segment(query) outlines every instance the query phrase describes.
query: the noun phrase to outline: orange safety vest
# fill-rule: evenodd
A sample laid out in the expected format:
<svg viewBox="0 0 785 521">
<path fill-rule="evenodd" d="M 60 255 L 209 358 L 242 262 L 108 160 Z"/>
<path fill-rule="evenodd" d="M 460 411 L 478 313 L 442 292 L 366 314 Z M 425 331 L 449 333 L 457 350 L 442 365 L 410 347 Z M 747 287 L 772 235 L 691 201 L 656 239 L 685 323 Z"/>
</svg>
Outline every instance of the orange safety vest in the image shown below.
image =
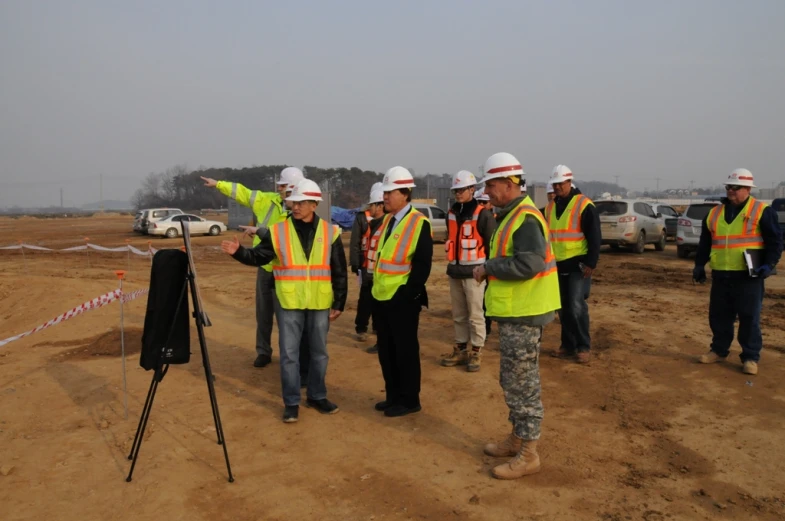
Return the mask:
<svg viewBox="0 0 785 521">
<path fill-rule="evenodd" d="M 372 219 L 370 211 L 366 210 L 364 213 L 366 218 L 367 224 L 366 228 L 361 238 L 361 268 L 367 268 L 368 264 L 367 253 L 369 249 L 369 245 L 371 236 L 370 223 Z"/>
<path fill-rule="evenodd" d="M 447 253 L 447 259 L 450 264 L 474 265 L 483 264 L 486 259 L 485 245 L 477 227 L 479 216 L 483 208 L 478 204 L 470 219 L 463 222 L 460 228 L 460 238 L 456 240 L 459 234 L 456 213 L 451 209 L 448 213 L 448 239 L 445 243 L 445 250 Z"/>
</svg>

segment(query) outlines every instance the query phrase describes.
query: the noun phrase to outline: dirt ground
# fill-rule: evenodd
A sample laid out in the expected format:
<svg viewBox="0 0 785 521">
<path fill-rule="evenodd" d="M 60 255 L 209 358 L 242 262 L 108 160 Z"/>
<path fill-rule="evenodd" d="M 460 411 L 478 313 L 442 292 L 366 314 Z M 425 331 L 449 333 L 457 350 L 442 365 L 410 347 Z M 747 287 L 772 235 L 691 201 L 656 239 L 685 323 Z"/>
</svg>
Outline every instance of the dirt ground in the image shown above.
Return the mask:
<svg viewBox="0 0 785 521">
<path fill-rule="evenodd" d="M 498 339 L 494 328 L 479 373 L 439 366 L 440 355 L 450 350 L 453 337 L 444 256 L 439 245 L 428 289 L 432 308 L 423 312 L 420 327 L 423 372 L 421 413 L 391 420 L 372 409 L 384 395 L 379 361 L 352 338 L 357 291 L 356 280 L 350 279 L 350 302 L 330 333 L 329 396 L 342 410 L 330 417 L 303 408 L 298 424 L 282 424 L 278 356 L 266 369 L 254 369 L 254 272 L 218 251 L 219 238 L 194 238 L 200 289 L 213 326 L 205 330 L 235 483 L 228 483 L 222 451 L 216 437 L 196 334 L 191 364 L 172 367 L 160 386 L 132 482 L 126 483 L 129 451 L 151 376 L 137 365 L 146 298 L 125 305 L 129 418 L 124 419 L 118 302 L 93 311 L 0 348 L 0 518 L 6 521 L 26 519 L 76 520 L 147 519 L 272 520 L 309 519 L 342 520 L 590 520 L 785 519 L 785 358 L 785 279 L 781 274 L 768 280 L 763 314 L 764 348 L 758 377 L 742 375 L 736 345 L 729 362 L 706 367 L 693 362 L 711 343 L 707 319 L 709 287 L 691 285 L 691 261 L 677 259 L 673 244 L 662 254 L 649 249 L 643 254 L 603 252 L 590 299 L 594 358 L 588 367 L 543 356 L 541 362 L 545 418 L 540 446 L 543 469 L 539 474 L 510 482 L 495 481 L 488 472 L 498 462 L 483 455 L 482 444 L 508 433 L 506 408 L 498 381 Z M 64 253 L 0 250 L 0 339 L 26 331 L 83 302 L 117 288 L 115 269 L 128 269 L 126 291 L 148 287 L 150 259 L 121 253 L 89 252 Z M 132 233 L 128 216 L 52 219 L 0 219 L 0 246 L 23 241 L 57 249 L 82 244 L 86 235 L 94 245 L 147 247 L 147 238 Z M 546 327 L 542 351 L 558 348 L 559 323 Z M 180 247 L 178 240 L 152 239 L 154 247 Z"/>
</svg>

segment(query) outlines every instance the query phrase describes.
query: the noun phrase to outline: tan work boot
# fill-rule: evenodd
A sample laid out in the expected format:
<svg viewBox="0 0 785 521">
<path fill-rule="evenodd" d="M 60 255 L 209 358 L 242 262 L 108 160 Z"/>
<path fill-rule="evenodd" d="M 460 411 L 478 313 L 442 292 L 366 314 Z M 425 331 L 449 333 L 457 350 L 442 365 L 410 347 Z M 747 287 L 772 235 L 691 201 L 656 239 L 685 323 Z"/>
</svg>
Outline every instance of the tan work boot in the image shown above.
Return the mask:
<svg viewBox="0 0 785 521">
<path fill-rule="evenodd" d="M 758 375 L 758 366 L 756 362 L 750 360 L 746 360 L 743 364 L 742 370 L 744 374 L 754 375 Z"/>
<path fill-rule="evenodd" d="M 368 336 L 366 332 L 357 332 L 355 338 L 356 336 L 356 340 L 360 342 L 364 342 L 367 341 Z"/>
<path fill-rule="evenodd" d="M 698 359 L 698 362 L 704 364 L 710 364 L 722 361 L 726 361 L 727 357 L 721 357 L 716 352 L 710 351 L 709 353 L 701 355 Z"/>
<path fill-rule="evenodd" d="M 466 348 L 461 349 L 456 345 L 453 349 L 452 353 L 441 360 L 441 365 L 445 367 L 452 367 L 458 365 L 466 365 L 468 362 L 468 354 Z"/>
<path fill-rule="evenodd" d="M 591 356 L 589 351 L 581 351 L 576 353 L 576 361 L 581 364 L 587 364 L 591 361 Z"/>
<path fill-rule="evenodd" d="M 481 352 L 472 350 L 472 352 L 468 355 L 467 370 L 469 372 L 476 372 L 480 370 L 481 366 Z"/>
<path fill-rule="evenodd" d="M 494 457 L 505 457 L 514 456 L 520 452 L 522 443 L 522 439 L 517 437 L 511 432 L 506 439 L 498 443 L 490 443 L 486 444 L 483 451 L 486 455 Z"/>
<path fill-rule="evenodd" d="M 536 452 L 537 440 L 522 440 L 521 449 L 515 457 L 507 462 L 492 469 L 492 476 L 498 479 L 516 479 L 521 477 L 539 472 L 541 467 L 539 455 Z"/>
</svg>

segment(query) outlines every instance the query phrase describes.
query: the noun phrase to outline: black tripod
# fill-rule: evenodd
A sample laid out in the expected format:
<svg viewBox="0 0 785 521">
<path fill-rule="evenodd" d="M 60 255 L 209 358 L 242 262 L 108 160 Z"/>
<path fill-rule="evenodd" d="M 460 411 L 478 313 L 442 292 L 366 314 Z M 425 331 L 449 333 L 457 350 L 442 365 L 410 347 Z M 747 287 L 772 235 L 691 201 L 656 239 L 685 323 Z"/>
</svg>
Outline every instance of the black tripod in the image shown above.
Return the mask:
<svg viewBox="0 0 785 521">
<path fill-rule="evenodd" d="M 229 483 L 234 481 L 232 474 L 216 397 L 214 382 L 215 378 L 211 369 L 204 331 L 204 327 L 211 326 L 209 318 L 203 310 L 196 280 L 195 269 L 191 253 L 189 232 L 187 223 L 183 223 L 183 235 L 189 263 L 187 272 L 183 281 L 177 306 L 177 312 L 185 301 L 187 288 L 190 287 L 194 311 L 193 315 L 196 325 L 213 416 L 216 428 L 217 444 L 222 445 L 227 468 Z M 162 348 L 152 379 L 128 459 L 132 462 L 126 481 L 130 483 L 134 470 L 148 420 L 150 415 L 158 385 L 168 371 L 169 364 L 164 362 L 165 358 L 164 354 L 174 331 L 174 323 L 169 330 L 167 342 Z"/>
</svg>

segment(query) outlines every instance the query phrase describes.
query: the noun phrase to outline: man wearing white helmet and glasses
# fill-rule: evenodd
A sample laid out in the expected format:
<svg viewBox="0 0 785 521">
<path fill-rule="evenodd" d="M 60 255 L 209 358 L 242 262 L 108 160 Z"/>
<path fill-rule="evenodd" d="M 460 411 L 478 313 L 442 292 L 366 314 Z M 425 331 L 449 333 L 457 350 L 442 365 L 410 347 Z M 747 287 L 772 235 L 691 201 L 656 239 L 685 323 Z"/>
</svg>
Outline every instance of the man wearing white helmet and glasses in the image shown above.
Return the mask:
<svg viewBox="0 0 785 521">
<path fill-rule="evenodd" d="M 602 237 L 599 216 L 592 201 L 581 193 L 572 183 L 574 176 L 570 168 L 564 165 L 558 165 L 554 169 L 550 180 L 555 197 L 546 207 L 545 214 L 551 234 L 551 241 L 558 268 L 561 303 L 560 319 L 561 325 L 561 339 L 560 348 L 551 355 L 565 359 L 574 359 L 580 363 L 588 363 L 590 359 L 590 349 L 591 345 L 588 297 L 592 273 L 598 263 Z"/>
<path fill-rule="evenodd" d="M 412 174 L 405 168 L 396 165 L 385 173 L 382 186 L 385 216 L 382 222 L 372 236 L 368 255 L 369 263 L 373 262 L 373 279 L 374 319 L 377 329 L 378 355 L 385 384 L 385 399 L 375 404 L 375 409 L 388 417 L 398 417 L 421 411 L 420 388 L 421 382 L 420 349 L 418 337 L 419 315 L 423 306 L 428 307 L 428 299 L 425 285 L 430 274 L 433 254 L 432 232 L 428 219 L 411 206 L 411 191 L 415 186 Z"/>
<path fill-rule="evenodd" d="M 474 267 L 474 278 L 479 282 L 489 280 L 485 298 L 488 316 L 498 323 L 500 354 L 500 382 L 509 411 L 508 419 L 512 425 L 511 433 L 500 443 L 488 443 L 484 449 L 485 455 L 514 458 L 493 468 L 492 475 L 500 479 L 513 479 L 538 472 L 541 468 L 537 449 L 543 412 L 539 372 L 539 354 L 543 327 L 554 319 L 554 313 L 559 307 L 559 293 L 556 263 L 549 242 L 549 231 L 545 220 L 530 198 L 521 194 L 520 185 L 524 173 L 520 162 L 511 154 L 502 152 L 493 155 L 485 162 L 484 171 L 485 192 L 489 195 L 491 203 L 499 209 L 498 226 L 491 240 L 489 255 L 485 264 Z"/>
<path fill-rule="evenodd" d="M 746 374 L 754 375 L 758 373 L 758 364 L 762 347 L 762 335 L 760 327 L 760 317 L 764 292 L 764 280 L 771 275 L 782 254 L 783 242 L 776 212 L 769 206 L 750 196 L 751 187 L 755 187 L 752 172 L 743 168 L 732 171 L 725 184 L 727 197 L 710 211 L 704 219 L 693 271 L 693 280 L 702 283 L 706 281 L 705 265 L 708 261 L 712 269 L 712 282 L 709 307 L 709 321 L 713 336 L 710 351 L 698 358 L 700 363 L 709 364 L 727 360 L 733 341 L 735 320 L 739 320 L 738 341 L 741 346 L 742 371 Z M 748 267 L 747 256 L 753 267 Z"/>
<path fill-rule="evenodd" d="M 451 307 L 455 333 L 455 343 L 452 353 L 441 360 L 441 365 L 447 367 L 465 364 L 468 372 L 480 371 L 481 363 L 481 350 L 486 340 L 486 325 L 483 310 L 485 281 L 478 283 L 472 279 L 474 267 L 485 263 L 491 237 L 496 228 L 496 223 L 491 212 L 485 210 L 473 196 L 477 181 L 473 173 L 462 169 L 453 176 L 451 190 L 455 201 L 448 213 L 448 236 L 445 246 L 448 264 L 446 270 L 450 285 Z M 466 346 L 471 341 L 471 352 Z"/>
<path fill-rule="evenodd" d="M 343 311 L 347 295 L 347 272 L 345 255 L 338 227 L 326 222 L 318 217 L 315 212 L 318 202 L 322 201 L 321 190 L 315 182 L 305 179 L 297 184 L 287 200 L 294 204 L 291 217 L 266 229 L 259 228 L 260 243 L 252 249 L 243 248 L 237 239 L 222 242 L 222 250 L 244 264 L 259 266 L 272 262 L 275 278 L 275 310 L 278 323 L 281 364 L 281 379 L 284 408 L 283 421 L 288 424 L 299 420 L 300 388 L 299 356 L 301 337 L 306 334 L 310 349 L 310 367 L 307 385 L 307 405 L 324 414 L 338 413 L 338 406 L 328 400 L 325 379 L 328 361 L 327 336 L 330 322 L 338 318 Z"/>
<path fill-rule="evenodd" d="M 295 184 L 304 178 L 302 171 L 295 167 L 286 167 L 281 172 L 279 179 L 276 183 L 277 193 L 249 189 L 239 183 L 227 181 L 219 181 L 206 177 L 201 177 L 207 187 L 217 188 L 222 194 L 233 199 L 239 204 L 250 208 L 254 216 L 254 227 L 266 228 L 284 220 L 287 213 L 284 201 L 287 191 L 291 191 Z M 253 363 L 254 367 L 264 367 L 270 364 L 272 355 L 271 338 L 273 323 L 273 275 L 271 266 L 265 265 L 257 269 L 256 286 L 256 319 L 257 323 L 256 340 L 256 357 Z M 259 245 L 260 239 L 254 235 L 253 246 Z"/>
<path fill-rule="evenodd" d="M 349 262 L 352 273 L 357 274 L 360 284 L 360 293 L 357 305 L 357 311 L 355 321 L 355 330 L 358 341 L 362 342 L 366 341 L 369 322 L 372 316 L 372 307 L 373 303 L 372 292 L 373 274 L 371 269 L 369 269 L 367 256 L 372 236 L 380 224 L 384 213 L 383 193 L 381 189 L 382 183 L 373 183 L 367 208 L 364 212 L 358 212 L 353 223 L 350 242 L 350 258 Z M 370 354 L 376 353 L 376 344 L 367 350 Z M 374 324 L 373 330 L 374 334 L 376 329 Z"/>
</svg>

